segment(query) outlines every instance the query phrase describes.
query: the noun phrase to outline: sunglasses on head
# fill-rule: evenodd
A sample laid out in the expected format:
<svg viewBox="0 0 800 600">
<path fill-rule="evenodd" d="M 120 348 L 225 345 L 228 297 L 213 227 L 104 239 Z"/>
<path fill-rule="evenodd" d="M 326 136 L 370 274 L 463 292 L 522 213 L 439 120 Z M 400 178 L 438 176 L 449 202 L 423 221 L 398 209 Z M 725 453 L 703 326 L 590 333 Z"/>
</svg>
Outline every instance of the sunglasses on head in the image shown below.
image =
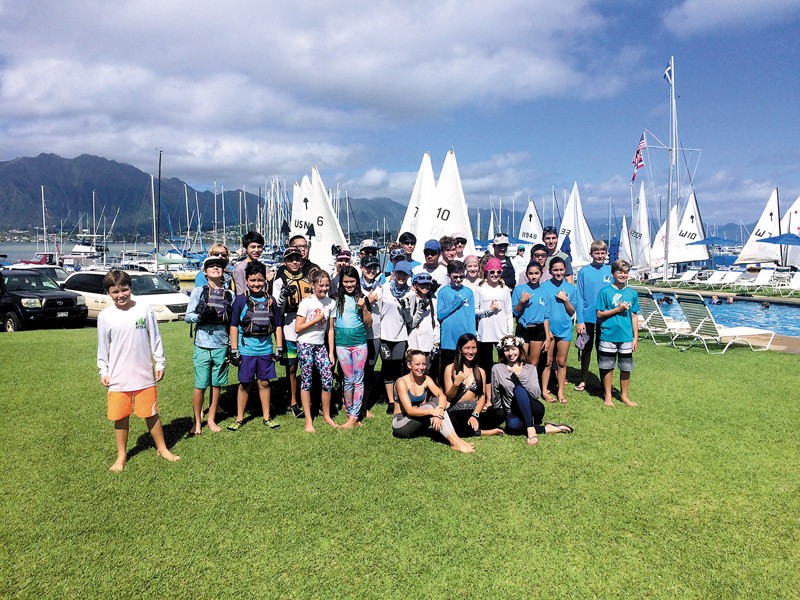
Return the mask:
<svg viewBox="0 0 800 600">
<path fill-rule="evenodd" d="M 543 233 L 557 233 L 557 228 L 556 228 L 552 226 L 548 226 L 543 228 Z"/>
</svg>

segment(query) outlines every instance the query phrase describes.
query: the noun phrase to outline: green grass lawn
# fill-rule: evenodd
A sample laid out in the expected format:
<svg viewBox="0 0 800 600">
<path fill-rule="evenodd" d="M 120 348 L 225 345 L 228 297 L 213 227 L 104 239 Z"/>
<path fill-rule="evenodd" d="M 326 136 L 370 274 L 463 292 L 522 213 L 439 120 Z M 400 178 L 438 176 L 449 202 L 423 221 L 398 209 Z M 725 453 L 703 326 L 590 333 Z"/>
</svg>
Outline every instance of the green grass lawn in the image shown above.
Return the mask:
<svg viewBox="0 0 800 600">
<path fill-rule="evenodd" d="M 182 459 L 173 465 L 157 457 L 142 420 L 132 419 L 129 463 L 121 475 L 106 471 L 115 456 L 112 427 L 105 417 L 105 396 L 95 370 L 96 333 L 93 329 L 26 332 L 0 335 L 3 386 L 0 419 L 0 549 L 0 597 L 204 597 L 518 598 L 523 597 L 799 597 L 800 593 L 800 447 L 797 410 L 798 356 L 734 348 L 723 356 L 709 356 L 697 348 L 684 353 L 642 342 L 630 391 L 640 408 L 605 408 L 597 396 L 569 390 L 567 406 L 547 406 L 547 419 L 574 425 L 575 435 L 547 435 L 532 449 L 519 437 L 477 439 L 475 455 L 462 455 L 428 439 L 393 440 L 384 410 L 356 431 L 333 431 L 319 424 L 316 436 L 303 433 L 302 422 L 285 415 L 286 391 L 278 386 L 273 397 L 282 429 L 267 431 L 256 414 L 240 431 L 189 437 L 192 385 L 191 344 L 185 323 L 162 325 L 168 365 L 158 398 L 169 445 Z"/>
</svg>

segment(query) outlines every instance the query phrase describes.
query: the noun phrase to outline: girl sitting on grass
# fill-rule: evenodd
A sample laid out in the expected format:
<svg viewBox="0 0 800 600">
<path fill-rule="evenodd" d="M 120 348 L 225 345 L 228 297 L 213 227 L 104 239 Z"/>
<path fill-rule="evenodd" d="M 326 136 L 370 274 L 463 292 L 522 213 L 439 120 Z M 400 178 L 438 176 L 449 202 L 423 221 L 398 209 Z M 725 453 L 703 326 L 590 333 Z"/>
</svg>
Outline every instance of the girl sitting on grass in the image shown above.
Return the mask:
<svg viewBox="0 0 800 600">
<path fill-rule="evenodd" d="M 426 358 L 423 352 L 414 349 L 406 351 L 406 363 L 409 373 L 397 379 L 395 383 L 395 402 L 399 404 L 400 412 L 394 415 L 392 421 L 393 436 L 401 438 L 411 438 L 429 427 L 446 439 L 454 450 L 464 453 L 475 453 L 474 446 L 461 439 L 455 431 L 446 410 L 447 399 L 440 389 L 426 373 Z"/>
<path fill-rule="evenodd" d="M 524 351 L 524 340 L 516 335 L 503 336 L 498 345 L 501 355 L 501 362 L 493 367 L 492 384 L 492 401 L 495 408 L 503 411 L 506 417 L 506 432 L 526 432 L 528 445 L 537 445 L 538 435 L 544 433 L 573 433 L 572 426 L 553 423 L 542 423 L 546 408 L 538 399 L 541 392 L 535 367 L 530 364 Z"/>
<path fill-rule="evenodd" d="M 477 362 L 478 346 L 476 336 L 470 333 L 465 333 L 457 340 L 455 361 L 446 367 L 444 373 L 444 389 L 450 405 L 447 412 L 457 433 L 464 437 L 475 435 L 496 435 L 504 433 L 498 426 L 504 421 L 504 413 L 491 407 L 484 411 L 489 401 L 484 385 L 486 374 Z"/>
<path fill-rule="evenodd" d="M 334 428 L 339 427 L 330 416 L 331 391 L 333 386 L 332 367 L 334 360 L 334 336 L 332 314 L 335 307 L 332 299 L 328 297 L 330 286 L 330 277 L 326 271 L 319 269 L 312 269 L 309 274 L 313 295 L 303 299 L 298 306 L 296 319 L 297 347 L 299 366 L 301 377 L 301 398 L 305 419 L 305 431 L 315 433 L 312 414 L 310 407 L 313 370 L 317 369 L 320 375 L 322 385 L 321 402 L 324 422 Z"/>
<path fill-rule="evenodd" d="M 369 302 L 364 296 L 359 281 L 359 274 L 355 267 L 347 265 L 340 272 L 340 280 L 337 294 L 334 329 L 336 354 L 344 377 L 344 403 L 348 418 L 342 428 L 348 429 L 360 423 L 359 421 L 364 393 L 364 374 L 368 356 L 367 339 L 367 330 L 372 326 L 372 314 Z"/>
</svg>

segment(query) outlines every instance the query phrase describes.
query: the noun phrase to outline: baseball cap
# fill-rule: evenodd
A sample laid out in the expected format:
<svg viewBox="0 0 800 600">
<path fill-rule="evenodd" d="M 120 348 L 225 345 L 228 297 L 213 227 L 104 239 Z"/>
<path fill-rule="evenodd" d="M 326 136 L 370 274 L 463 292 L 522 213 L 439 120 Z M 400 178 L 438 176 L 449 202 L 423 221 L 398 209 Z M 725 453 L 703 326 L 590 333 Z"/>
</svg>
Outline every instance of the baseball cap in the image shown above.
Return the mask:
<svg viewBox="0 0 800 600">
<path fill-rule="evenodd" d="M 414 274 L 412 280 L 412 284 L 432 284 L 432 278 L 430 274 L 426 272 L 419 272 Z"/>
<path fill-rule="evenodd" d="M 371 239 L 366 239 L 361 242 L 359 246 L 359 250 L 370 249 L 375 248 L 373 249 L 378 249 L 378 246 L 375 240 Z"/>
<path fill-rule="evenodd" d="M 380 262 L 377 257 L 373 256 L 367 256 L 360 263 L 363 268 L 367 268 L 375 266 L 380 266 Z"/>
<path fill-rule="evenodd" d="M 521 244 L 517 247 L 518 252 L 519 251 L 523 251 L 525 250 L 525 246 Z"/>
<path fill-rule="evenodd" d="M 494 236 L 493 241 L 493 245 L 504 245 L 502 244 L 509 245 L 509 240 L 508 235 L 503 233 L 499 233 Z"/>
<path fill-rule="evenodd" d="M 438 240 L 432 239 L 425 242 L 424 246 L 424 250 L 434 251 L 437 253 L 441 253 L 441 246 Z"/>
<path fill-rule="evenodd" d="M 288 247 L 284 250 L 283 257 L 284 261 L 288 259 L 291 256 L 297 256 L 302 258 L 302 254 L 298 248 L 292 247 Z"/>
<path fill-rule="evenodd" d="M 352 254 L 350 250 L 344 249 L 340 249 L 337 254 L 336 256 L 336 260 L 350 260 L 352 256 Z"/>
<path fill-rule="evenodd" d="M 228 264 L 227 259 L 221 257 L 215 256 L 210 256 L 204 259 L 202 267 L 203 271 L 212 265 L 218 265 L 224 269 Z"/>
<path fill-rule="evenodd" d="M 404 273 L 407 275 L 411 275 L 412 267 L 410 262 L 403 260 L 399 262 L 394 266 L 394 273 Z"/>
</svg>

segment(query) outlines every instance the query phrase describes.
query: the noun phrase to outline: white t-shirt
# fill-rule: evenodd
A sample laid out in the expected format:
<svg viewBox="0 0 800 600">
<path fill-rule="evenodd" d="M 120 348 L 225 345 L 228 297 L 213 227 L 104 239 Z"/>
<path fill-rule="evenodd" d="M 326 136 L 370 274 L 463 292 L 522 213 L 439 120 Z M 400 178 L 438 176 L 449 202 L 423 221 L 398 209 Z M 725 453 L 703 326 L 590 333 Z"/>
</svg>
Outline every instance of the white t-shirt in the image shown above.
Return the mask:
<svg viewBox="0 0 800 600">
<path fill-rule="evenodd" d="M 137 391 L 156 385 L 154 370 L 164 371 L 165 367 L 165 359 L 162 341 L 154 311 L 147 305 L 137 301 L 131 308 L 122 311 L 113 304 L 100 312 L 97 323 L 98 340 L 97 363 L 100 376 L 108 376 L 110 380 L 109 391 Z"/>
<path fill-rule="evenodd" d="M 434 346 L 439 344 L 440 340 L 440 325 L 436 317 L 437 302 L 435 296 L 425 309 L 420 309 L 420 300 L 416 293 L 411 293 L 408 297 L 409 310 L 412 317 L 412 324 L 408 336 L 408 348 L 419 350 L 425 352 L 431 352 Z"/>
<path fill-rule="evenodd" d="M 332 316 L 335 306 L 335 302 L 331 298 L 326 297 L 321 300 L 315 295 L 304 298 L 298 306 L 297 317 L 303 316 L 306 321 L 313 320 L 321 310 L 325 315 L 325 319 L 311 327 L 305 330 L 301 333 L 297 334 L 297 342 L 307 344 L 322 345 L 326 343 L 326 336 L 329 320 Z"/>
<path fill-rule="evenodd" d="M 513 333 L 513 319 L 511 295 L 509 287 L 500 285 L 493 287 L 485 284 L 478 286 L 475 295 L 476 314 L 478 318 L 477 339 L 482 342 L 497 342 L 505 335 Z M 496 313 L 490 313 L 491 305 L 495 299 L 502 305 L 500 311 Z"/>
<path fill-rule="evenodd" d="M 381 311 L 381 339 L 394 342 L 406 341 L 408 338 L 408 331 L 406 323 L 406 318 L 408 303 L 407 299 L 410 294 L 414 294 L 413 289 L 409 288 L 409 290 L 404 296 L 399 299 L 394 297 L 391 290 L 392 281 L 383 284 L 382 292 Z"/>
<path fill-rule="evenodd" d="M 433 280 L 434 280 L 442 287 L 449 284 L 450 280 L 447 274 L 447 269 L 443 264 L 439 264 L 433 269 L 431 269 L 424 263 L 416 266 L 412 270 L 412 275 L 422 272 L 430 274 Z"/>
</svg>

